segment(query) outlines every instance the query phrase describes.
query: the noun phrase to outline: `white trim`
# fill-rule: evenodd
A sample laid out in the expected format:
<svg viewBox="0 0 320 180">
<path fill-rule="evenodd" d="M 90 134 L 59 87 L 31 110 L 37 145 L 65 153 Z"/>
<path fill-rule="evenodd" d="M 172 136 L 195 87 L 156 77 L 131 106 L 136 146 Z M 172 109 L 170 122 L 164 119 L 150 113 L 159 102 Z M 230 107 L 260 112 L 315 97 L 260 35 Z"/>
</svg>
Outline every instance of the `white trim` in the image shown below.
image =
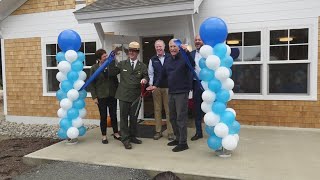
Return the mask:
<svg viewBox="0 0 320 180">
<path fill-rule="evenodd" d="M 8 111 L 7 113 L 7 96 L 6 79 L 6 74 L 5 57 L 5 48 L 4 50 L 5 46 L 4 39 L 1 39 L 1 50 L 2 58 L 1 56 L 2 62 L 2 76 L 3 82 L 2 80 L 3 84 L 3 97 L 4 111 L 4 115 L 7 115 Z"/>
<path fill-rule="evenodd" d="M 6 121 L 19 123 L 28 124 L 43 124 L 54 125 L 58 125 L 60 120 L 60 118 L 54 117 L 46 117 L 28 116 L 22 116 L 6 115 Z M 100 120 L 92 119 L 83 119 L 84 124 L 94 124 L 99 126 L 100 124 Z"/>
</svg>

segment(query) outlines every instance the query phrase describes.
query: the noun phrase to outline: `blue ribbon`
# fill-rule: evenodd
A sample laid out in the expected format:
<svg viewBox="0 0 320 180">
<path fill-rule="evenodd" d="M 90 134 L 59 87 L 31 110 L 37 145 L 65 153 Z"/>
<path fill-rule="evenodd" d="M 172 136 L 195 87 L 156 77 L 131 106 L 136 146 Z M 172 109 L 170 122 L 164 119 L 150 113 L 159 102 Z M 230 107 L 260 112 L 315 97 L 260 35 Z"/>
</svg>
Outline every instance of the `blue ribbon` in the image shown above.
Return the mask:
<svg viewBox="0 0 320 180">
<path fill-rule="evenodd" d="M 174 42 L 179 48 L 181 53 L 184 58 L 183 58 L 185 61 L 189 69 L 193 74 L 193 76 L 196 80 L 199 88 L 203 91 L 204 91 L 204 89 L 201 83 L 199 78 L 198 78 L 197 74 L 192 66 L 188 57 L 184 49 L 183 50 L 181 46 L 182 42 L 178 39 L 176 40 L 174 40 Z"/>
<path fill-rule="evenodd" d="M 110 55 L 108 57 L 104 63 L 94 72 L 81 88 L 79 91 L 83 90 L 84 89 L 91 84 L 92 81 L 106 68 L 114 59 L 115 55 L 115 51 L 111 51 Z"/>
</svg>

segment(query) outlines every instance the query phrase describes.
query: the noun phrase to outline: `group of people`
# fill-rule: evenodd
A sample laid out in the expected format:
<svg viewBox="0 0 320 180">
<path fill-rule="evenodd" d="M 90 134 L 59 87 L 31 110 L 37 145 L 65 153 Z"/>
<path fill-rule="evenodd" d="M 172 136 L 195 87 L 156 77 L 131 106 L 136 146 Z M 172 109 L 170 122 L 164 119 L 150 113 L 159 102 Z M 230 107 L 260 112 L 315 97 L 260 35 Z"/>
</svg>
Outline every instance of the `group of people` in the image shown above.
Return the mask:
<svg viewBox="0 0 320 180">
<path fill-rule="evenodd" d="M 140 47 L 139 42 L 131 42 L 129 45 L 128 60 L 121 61 L 117 63 L 114 60 L 93 82 L 90 89 L 93 101 L 97 104 L 100 114 L 100 125 L 102 136 L 102 144 L 108 144 L 106 133 L 107 125 L 107 110 L 108 108 L 112 124 L 114 138 L 121 141 L 126 149 L 132 149 L 132 143 L 141 145 L 142 141 L 136 137 L 137 133 L 137 122 L 138 116 L 136 112 L 139 107 L 138 99 L 140 98 L 141 92 L 141 86 L 145 86 L 149 85 L 146 89 L 152 93 L 154 104 L 155 123 L 156 121 L 154 140 L 158 140 L 163 136 L 161 131 L 162 125 L 162 104 L 165 110 L 167 126 L 168 138 L 169 141 L 168 146 L 175 146 L 171 151 L 176 152 L 188 149 L 187 138 L 188 103 L 189 93 L 193 89 L 193 98 L 195 102 L 195 110 L 196 116 L 195 120 L 196 130 L 196 134 L 191 138 L 192 142 L 203 137 L 201 124 L 204 114 L 201 109 L 202 96 L 202 90 L 196 82 L 192 72 L 187 65 L 187 63 L 175 42 L 175 38 L 169 41 L 169 53 L 164 52 L 165 44 L 163 40 L 157 40 L 154 45 L 157 54 L 151 58 L 148 66 L 141 62 L 138 58 Z M 199 62 L 201 58 L 199 51 L 203 43 L 198 34 L 195 38 L 196 50 L 189 52 L 186 45 L 181 45 L 181 48 L 185 51 L 192 66 L 198 75 L 200 71 Z M 99 63 L 92 66 L 90 73 L 93 74 L 104 62 L 108 55 L 105 50 L 100 49 L 95 52 Z M 118 130 L 117 117 L 117 99 L 119 100 L 120 114 L 120 127 L 121 137 Z M 120 74 L 120 82 L 118 82 L 117 74 Z"/>
</svg>

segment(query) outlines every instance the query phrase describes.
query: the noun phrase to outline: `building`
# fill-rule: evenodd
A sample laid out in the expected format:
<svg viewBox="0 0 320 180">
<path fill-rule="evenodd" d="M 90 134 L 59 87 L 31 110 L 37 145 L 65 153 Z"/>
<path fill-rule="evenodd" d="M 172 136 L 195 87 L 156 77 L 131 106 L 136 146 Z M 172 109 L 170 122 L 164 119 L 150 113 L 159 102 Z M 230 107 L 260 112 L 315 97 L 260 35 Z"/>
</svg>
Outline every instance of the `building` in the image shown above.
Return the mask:
<svg viewBox="0 0 320 180">
<path fill-rule="evenodd" d="M 235 98 L 228 104 L 237 111 L 237 119 L 243 124 L 251 125 L 320 128 L 320 102 L 318 98 L 318 87 L 319 79 L 318 72 L 319 32 L 320 1 L 310 0 L 271 0 L 267 1 L 261 0 L 250 1 L 246 0 L 230 0 L 226 1 L 208 0 L 166 0 L 162 1 L 142 0 L 131 1 L 127 0 L 118 1 L 112 0 L 66 0 L 1 0 L 0 5 L 0 30 L 4 93 L 4 109 L 7 120 L 30 123 L 57 123 L 58 119 L 56 113 L 59 107 L 58 102 L 55 97 L 55 91 L 60 87 L 55 78 L 57 71 L 54 55 L 59 51 L 57 47 L 57 38 L 60 32 L 66 29 L 74 29 L 81 35 L 83 43 L 83 50 L 86 55 L 86 61 L 85 72 L 89 71 L 91 65 L 95 63 L 94 52 L 97 48 L 103 47 L 109 52 L 115 46 L 121 46 L 125 49 L 126 45 L 133 40 L 139 41 L 142 45 L 141 58 L 146 64 L 152 53 L 153 43 L 156 39 L 163 38 L 166 42 L 173 37 L 178 38 L 187 43 L 192 44 L 194 36 L 197 32 L 202 21 L 209 17 L 215 16 L 224 19 L 229 29 L 228 44 L 240 50 L 240 54 L 233 67 L 233 78 L 235 82 Z M 91 99 L 87 98 L 88 119 L 98 119 L 98 111 Z M 147 100 L 141 114 L 143 118 L 149 118 L 151 110 Z M 119 59 L 125 57 L 120 53 Z"/>
</svg>

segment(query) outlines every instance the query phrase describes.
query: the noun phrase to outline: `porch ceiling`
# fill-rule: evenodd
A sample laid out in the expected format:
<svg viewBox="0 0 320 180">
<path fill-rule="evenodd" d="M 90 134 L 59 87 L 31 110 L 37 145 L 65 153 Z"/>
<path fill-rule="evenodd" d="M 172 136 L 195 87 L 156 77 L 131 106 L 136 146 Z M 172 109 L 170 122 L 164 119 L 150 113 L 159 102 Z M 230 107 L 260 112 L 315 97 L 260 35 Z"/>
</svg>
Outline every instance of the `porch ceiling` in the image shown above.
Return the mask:
<svg viewBox="0 0 320 180">
<path fill-rule="evenodd" d="M 166 17 L 172 16 L 187 15 L 197 13 L 202 0 L 138 0 L 120 0 L 122 1 L 114 0 L 97 0 L 97 1 L 85 7 L 74 12 L 74 14 L 79 23 L 98 23 L 116 21 L 130 20 L 151 18 Z"/>
</svg>

